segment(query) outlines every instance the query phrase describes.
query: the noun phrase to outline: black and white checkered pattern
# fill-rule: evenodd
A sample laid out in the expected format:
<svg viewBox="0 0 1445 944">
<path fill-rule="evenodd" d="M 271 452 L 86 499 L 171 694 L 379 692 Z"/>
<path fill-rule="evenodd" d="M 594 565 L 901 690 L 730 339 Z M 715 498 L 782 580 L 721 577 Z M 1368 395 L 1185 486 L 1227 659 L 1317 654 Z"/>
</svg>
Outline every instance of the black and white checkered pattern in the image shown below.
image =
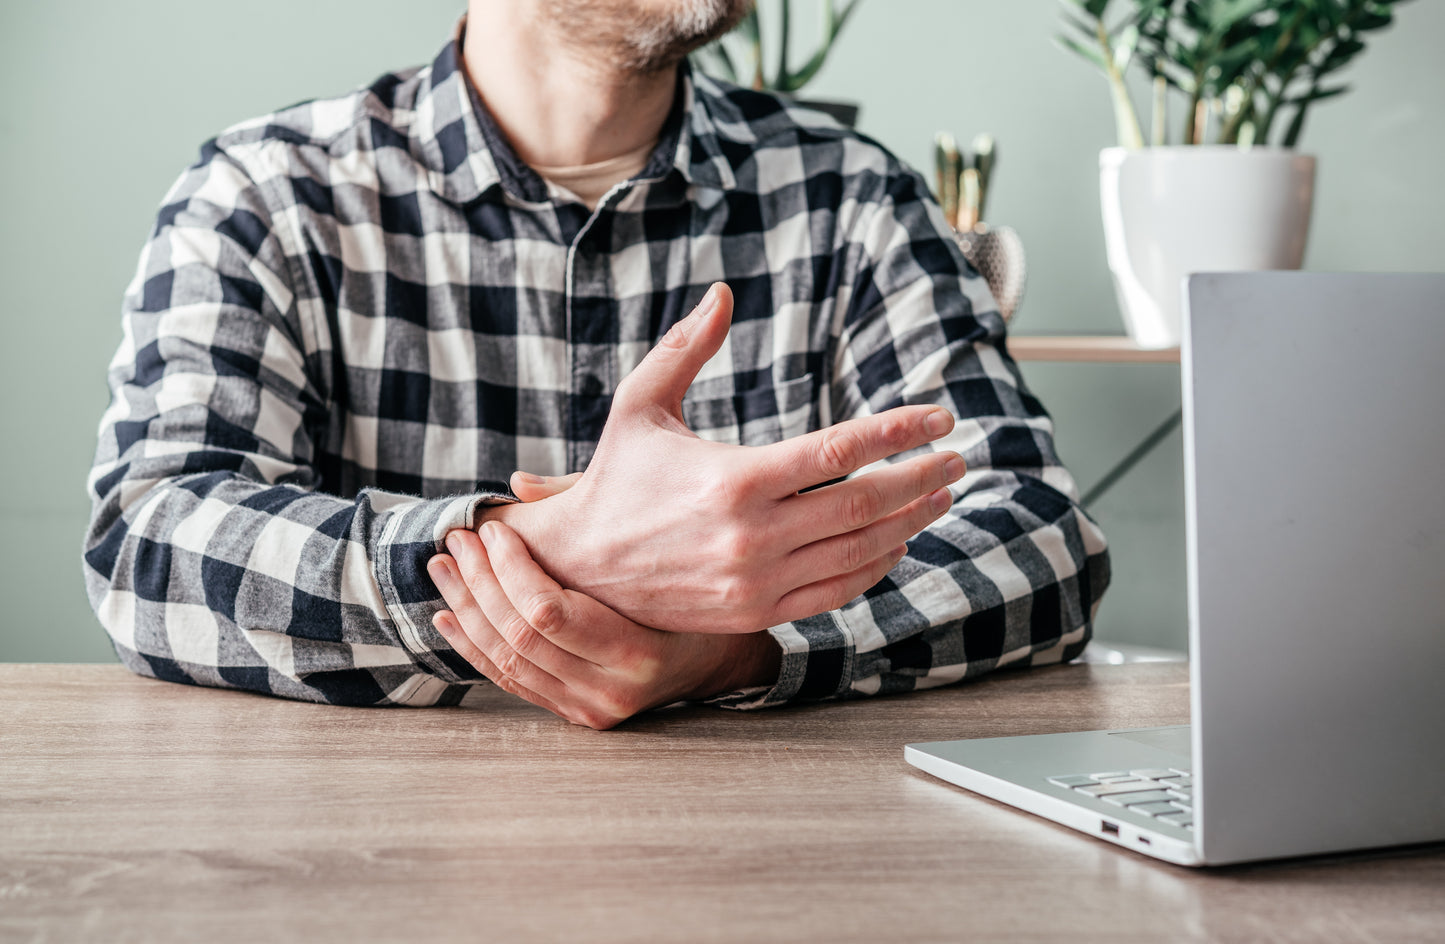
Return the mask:
<svg viewBox="0 0 1445 944">
<path fill-rule="evenodd" d="M 942 685 L 1001 666 L 1066 660 L 1082 649 L 1109 572 L 1103 535 L 1075 504 L 1075 484 L 1054 455 L 1050 422 L 1006 354 L 1003 325 L 983 282 L 964 264 L 920 178 L 877 145 L 807 111 L 682 70 L 676 105 L 649 166 L 589 210 L 552 190 L 511 152 L 463 78 L 456 36 L 429 67 L 390 75 L 344 98 L 310 102 L 234 127 L 209 143 L 167 196 L 124 303 L 124 336 L 108 375 L 114 399 L 101 424 L 84 569 L 93 606 L 129 668 L 163 679 L 345 704 L 451 704 L 481 678 L 430 626 L 441 601 L 423 568 L 449 529 L 474 526 L 480 504 L 502 500 L 513 469 L 553 475 L 586 468 L 619 382 L 715 280 L 727 281 L 737 298 L 733 330 L 686 397 L 686 419 L 706 439 L 759 445 L 902 404 L 941 403 L 961 419 L 941 448 L 958 449 L 970 465 L 949 515 L 910 542 L 910 555 L 880 584 L 842 609 L 772 629 L 785 654 L 776 687 L 721 700 L 739 707 Z"/>
</svg>

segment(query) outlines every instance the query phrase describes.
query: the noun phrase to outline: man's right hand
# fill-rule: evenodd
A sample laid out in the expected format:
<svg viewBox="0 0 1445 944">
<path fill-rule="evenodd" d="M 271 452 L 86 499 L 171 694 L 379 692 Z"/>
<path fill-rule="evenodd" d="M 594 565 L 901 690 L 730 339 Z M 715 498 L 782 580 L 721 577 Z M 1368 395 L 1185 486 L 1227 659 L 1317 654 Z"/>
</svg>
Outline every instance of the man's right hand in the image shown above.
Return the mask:
<svg viewBox="0 0 1445 944">
<path fill-rule="evenodd" d="M 905 554 L 904 542 L 947 511 L 952 501 L 946 486 L 964 476 L 963 459 L 953 452 L 929 453 L 818 489 L 872 463 L 940 438 L 953 428 L 953 416 L 938 406 L 902 407 L 767 446 L 747 447 L 702 441 L 682 420 L 681 399 L 704 363 L 718 351 L 729 329 L 733 298 L 725 285 L 717 282 L 690 316 L 675 325 L 620 386 L 592 463 L 570 487 L 537 501 L 494 507 L 487 512 L 520 534 L 534 559 L 561 585 L 592 597 L 640 624 L 673 631 L 747 633 L 837 608 L 878 582 Z"/>
</svg>

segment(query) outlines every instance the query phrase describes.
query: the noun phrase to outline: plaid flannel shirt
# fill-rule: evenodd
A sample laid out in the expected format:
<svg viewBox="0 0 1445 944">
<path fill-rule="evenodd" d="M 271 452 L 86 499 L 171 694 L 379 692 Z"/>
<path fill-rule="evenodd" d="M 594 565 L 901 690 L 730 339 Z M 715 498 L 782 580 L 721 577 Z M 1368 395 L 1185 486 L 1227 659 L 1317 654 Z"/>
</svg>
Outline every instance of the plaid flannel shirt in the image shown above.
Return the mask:
<svg viewBox="0 0 1445 944">
<path fill-rule="evenodd" d="M 877 586 L 840 609 L 770 629 L 784 653 L 776 685 L 716 700 L 737 707 L 934 687 L 1010 664 L 1057 662 L 1081 651 L 1109 574 L 1105 543 L 1053 451 L 1051 422 L 1007 355 L 1003 324 L 985 284 L 964 262 L 922 180 L 878 145 L 808 111 L 680 69 L 677 99 L 649 165 L 589 210 L 550 188 L 511 151 L 460 70 L 461 27 L 429 67 L 391 74 L 343 98 L 309 102 L 234 127 L 208 143 L 167 195 L 124 302 L 122 342 L 108 372 L 112 401 L 101 422 L 83 567 L 92 604 L 126 666 L 156 678 L 342 704 L 453 704 L 481 677 L 430 625 L 442 602 L 424 568 L 450 529 L 475 527 L 482 505 L 513 499 L 504 483 L 514 469 L 557 475 L 587 467 L 618 383 L 715 280 L 731 285 L 737 305 L 730 337 L 692 385 L 683 406 L 688 424 L 703 438 L 750 445 L 769 443 L 903 404 L 942 403 L 960 420 L 938 449 L 957 449 L 970 465 L 950 512 L 911 541 L 908 556 Z"/>
</svg>

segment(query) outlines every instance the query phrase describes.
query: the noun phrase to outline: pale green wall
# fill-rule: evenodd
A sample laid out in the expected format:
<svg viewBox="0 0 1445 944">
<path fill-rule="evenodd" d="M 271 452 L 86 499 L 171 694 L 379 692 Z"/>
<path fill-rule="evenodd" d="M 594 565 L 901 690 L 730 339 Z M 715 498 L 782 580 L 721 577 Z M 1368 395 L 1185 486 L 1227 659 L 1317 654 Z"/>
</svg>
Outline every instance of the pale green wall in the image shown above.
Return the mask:
<svg viewBox="0 0 1445 944">
<path fill-rule="evenodd" d="M 87 511 L 84 481 L 105 396 L 103 370 L 119 338 L 118 301 L 162 194 L 202 141 L 229 123 L 305 98 L 339 93 L 393 67 L 426 61 L 444 40 L 461 3 L 450 0 L 209 3 L 147 0 L 140 2 L 5 3 L 0 11 L 0 257 L 4 334 L 0 346 L 0 467 L 0 662 L 110 659 L 109 647 L 84 602 L 78 554 Z M 1095 156 L 1113 127 L 1102 80 L 1049 44 L 1056 11 L 1052 0 L 865 0 L 836 54 L 809 93 L 862 102 L 861 127 L 917 166 L 927 159 L 933 131 L 946 127 L 965 137 L 985 128 L 1000 138 L 1002 161 L 990 217 L 1018 228 L 1029 250 L 1030 284 L 1018 325 L 1025 332 L 1112 332 L 1120 329 L 1105 269 L 1097 214 Z M 1317 269 L 1440 269 L 1445 240 L 1445 192 L 1439 177 L 1445 143 L 1445 70 L 1435 53 L 1445 34 L 1445 3 L 1427 0 L 1402 7 L 1400 27 L 1380 37 L 1351 75 L 1357 91 L 1316 111 L 1303 143 L 1322 160 L 1308 266 Z M 1183 644 L 1182 475 L 1177 434 L 1097 509 L 1114 546 L 1115 582 L 1100 615 L 1100 634 L 1115 640 L 1176 647 Z M 1027 376 L 1058 419 L 1060 448 L 1082 482 L 1089 483 L 1178 404 L 1176 367 L 1032 365 Z"/>
</svg>

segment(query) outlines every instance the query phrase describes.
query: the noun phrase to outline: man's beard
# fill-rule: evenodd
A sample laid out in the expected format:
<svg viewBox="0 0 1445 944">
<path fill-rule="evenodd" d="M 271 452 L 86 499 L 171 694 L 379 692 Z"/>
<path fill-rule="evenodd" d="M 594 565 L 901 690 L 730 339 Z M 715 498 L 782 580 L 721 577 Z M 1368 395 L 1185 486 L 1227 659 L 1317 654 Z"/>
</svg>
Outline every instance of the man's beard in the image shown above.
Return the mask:
<svg viewBox="0 0 1445 944">
<path fill-rule="evenodd" d="M 544 0 L 545 14 L 555 35 L 574 48 L 635 74 L 648 74 L 672 68 L 688 54 L 731 30 L 753 5 L 753 0 L 672 0 L 662 9 L 651 11 L 639 0 Z"/>
</svg>

